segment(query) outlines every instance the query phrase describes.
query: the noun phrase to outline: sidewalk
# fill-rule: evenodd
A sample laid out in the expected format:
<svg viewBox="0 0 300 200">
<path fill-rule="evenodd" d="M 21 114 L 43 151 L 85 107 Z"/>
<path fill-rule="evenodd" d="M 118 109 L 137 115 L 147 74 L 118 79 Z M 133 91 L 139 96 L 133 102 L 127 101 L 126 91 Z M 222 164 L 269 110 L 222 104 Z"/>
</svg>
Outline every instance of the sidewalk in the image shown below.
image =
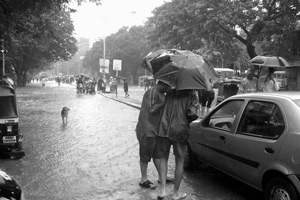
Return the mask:
<svg viewBox="0 0 300 200">
<path fill-rule="evenodd" d="M 145 92 L 144 87 L 140 87 L 135 85 L 129 85 L 129 89 L 128 92 L 130 96 L 129 97 L 125 97 L 125 94 L 122 86 L 120 85 L 118 86 L 117 95 L 114 91 L 114 93 L 105 92 L 105 93 L 100 92 L 101 95 L 114 100 L 120 102 L 138 109 L 140 109 L 143 96 Z"/>
<path fill-rule="evenodd" d="M 125 94 L 123 90 L 123 87 L 119 86 L 118 87 L 118 91 L 116 96 L 116 93 L 110 93 L 108 92 L 104 93 L 100 92 L 99 94 L 124 104 L 131 106 L 135 108 L 140 109 L 143 96 L 145 92 L 144 87 L 140 87 L 135 85 L 133 86 L 129 86 L 129 92 L 127 92 L 131 95 L 129 97 L 125 97 Z M 212 104 L 212 107 L 210 108 L 214 108 L 216 105 L 218 91 L 216 89 L 215 92 L 215 98 Z"/>
</svg>

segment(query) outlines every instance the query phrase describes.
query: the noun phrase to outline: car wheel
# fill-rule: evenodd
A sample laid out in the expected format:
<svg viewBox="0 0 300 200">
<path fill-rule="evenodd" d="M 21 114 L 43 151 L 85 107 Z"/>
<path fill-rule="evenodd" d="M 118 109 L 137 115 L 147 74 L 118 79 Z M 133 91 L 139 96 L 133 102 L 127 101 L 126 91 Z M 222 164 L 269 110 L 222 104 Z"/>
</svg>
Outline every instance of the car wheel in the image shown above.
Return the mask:
<svg viewBox="0 0 300 200">
<path fill-rule="evenodd" d="M 190 171 L 194 169 L 195 165 L 195 161 L 196 162 L 193 154 L 189 145 L 187 145 L 186 149 L 186 153 L 184 161 L 184 169 L 186 170 L 190 170 Z"/>
<path fill-rule="evenodd" d="M 299 195 L 290 181 L 284 178 L 280 177 L 277 177 L 272 179 L 267 183 L 265 191 L 265 200 L 297 200 L 299 199 Z"/>
</svg>

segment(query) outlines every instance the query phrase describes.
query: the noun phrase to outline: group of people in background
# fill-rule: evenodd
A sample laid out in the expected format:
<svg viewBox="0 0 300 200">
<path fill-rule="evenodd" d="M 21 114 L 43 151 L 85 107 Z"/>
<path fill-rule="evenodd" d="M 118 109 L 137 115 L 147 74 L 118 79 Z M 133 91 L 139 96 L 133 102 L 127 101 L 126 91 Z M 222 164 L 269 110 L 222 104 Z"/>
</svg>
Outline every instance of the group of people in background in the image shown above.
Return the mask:
<svg viewBox="0 0 300 200">
<path fill-rule="evenodd" d="M 275 70 L 273 67 L 269 67 L 266 74 L 265 75 L 258 78 L 255 77 L 255 72 L 253 69 L 249 69 L 247 72 L 247 76 L 242 80 L 239 87 L 238 94 L 248 93 L 257 92 L 274 92 L 279 90 L 279 85 L 273 77 Z"/>
</svg>

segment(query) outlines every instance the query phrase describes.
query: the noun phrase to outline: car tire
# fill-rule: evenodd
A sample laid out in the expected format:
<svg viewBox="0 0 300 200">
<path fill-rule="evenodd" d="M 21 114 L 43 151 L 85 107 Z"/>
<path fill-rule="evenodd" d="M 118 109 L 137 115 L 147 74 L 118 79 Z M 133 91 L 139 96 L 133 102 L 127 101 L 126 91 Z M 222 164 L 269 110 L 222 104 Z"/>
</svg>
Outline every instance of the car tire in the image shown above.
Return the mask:
<svg viewBox="0 0 300 200">
<path fill-rule="evenodd" d="M 186 150 L 186 152 L 184 162 L 184 169 L 190 171 L 192 171 L 195 167 L 195 158 L 193 154 L 189 145 L 187 145 Z"/>
<path fill-rule="evenodd" d="M 296 190 L 290 181 L 285 178 L 281 177 L 277 177 L 272 179 L 267 183 L 264 195 L 266 197 L 263 199 L 268 200 L 278 199 L 285 200 L 298 200 L 299 198 L 299 196 Z"/>
</svg>

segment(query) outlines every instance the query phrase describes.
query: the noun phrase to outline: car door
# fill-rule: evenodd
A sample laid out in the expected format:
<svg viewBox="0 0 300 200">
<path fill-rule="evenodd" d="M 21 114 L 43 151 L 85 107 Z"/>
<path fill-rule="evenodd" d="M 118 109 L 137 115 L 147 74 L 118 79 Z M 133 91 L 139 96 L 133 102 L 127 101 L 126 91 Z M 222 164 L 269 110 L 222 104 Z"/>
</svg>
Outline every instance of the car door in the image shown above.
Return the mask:
<svg viewBox="0 0 300 200">
<path fill-rule="evenodd" d="M 223 104 L 218 107 L 201 122 L 201 125 L 196 128 L 195 133 L 192 134 L 191 142 L 194 153 L 201 159 L 213 166 L 225 172 L 227 171 L 227 167 L 224 163 L 227 157 L 226 146 L 226 136 L 232 134 L 233 128 L 236 123 L 236 119 L 239 112 L 243 104 L 244 100 L 230 100 Z"/>
<path fill-rule="evenodd" d="M 283 138 L 281 136 L 285 129 L 285 124 L 282 112 L 277 104 L 273 102 L 253 100 L 254 101 L 249 101 L 243 112 L 239 124 L 235 133 L 227 136 L 226 144 L 227 154 L 229 163 L 229 173 L 242 180 L 253 185 L 260 187 L 261 181 L 261 175 L 263 170 L 274 161 L 278 154 Z"/>
</svg>

